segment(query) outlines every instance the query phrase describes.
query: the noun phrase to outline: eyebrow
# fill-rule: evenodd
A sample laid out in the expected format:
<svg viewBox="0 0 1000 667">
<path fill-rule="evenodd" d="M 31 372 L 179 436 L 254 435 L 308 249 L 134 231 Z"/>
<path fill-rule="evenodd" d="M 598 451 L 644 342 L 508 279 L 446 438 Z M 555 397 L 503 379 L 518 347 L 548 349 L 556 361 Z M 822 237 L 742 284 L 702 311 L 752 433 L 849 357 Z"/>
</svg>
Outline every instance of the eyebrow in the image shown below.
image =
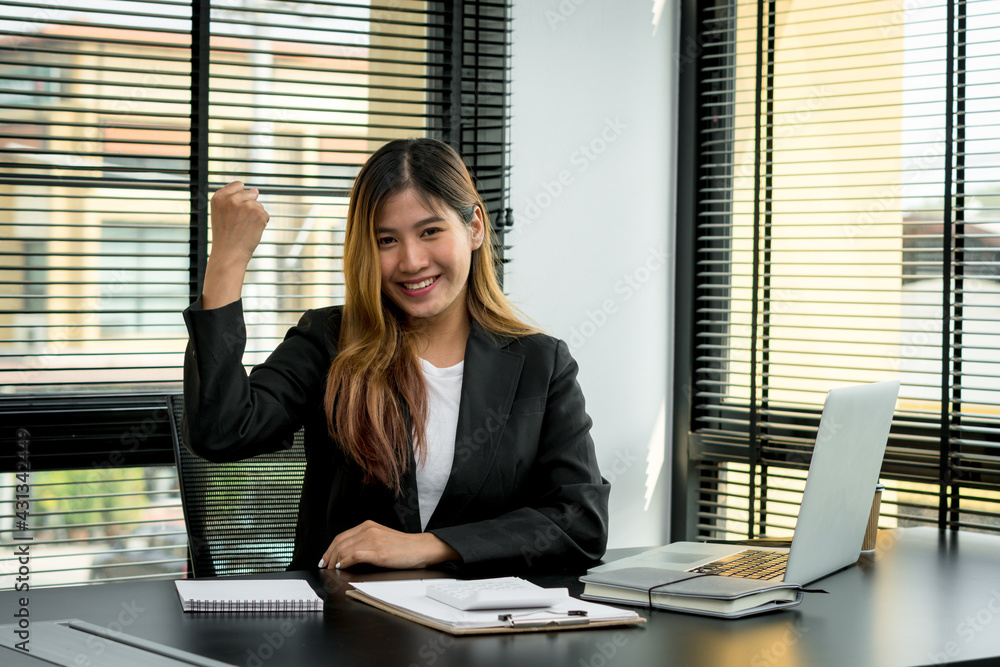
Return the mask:
<svg viewBox="0 0 1000 667">
<path fill-rule="evenodd" d="M 437 222 L 441 222 L 443 220 L 440 216 L 435 214 L 422 219 L 414 223 L 411 228 L 415 229 L 425 225 Z M 377 233 L 387 233 L 397 231 L 393 228 L 380 226 L 377 229 Z"/>
</svg>

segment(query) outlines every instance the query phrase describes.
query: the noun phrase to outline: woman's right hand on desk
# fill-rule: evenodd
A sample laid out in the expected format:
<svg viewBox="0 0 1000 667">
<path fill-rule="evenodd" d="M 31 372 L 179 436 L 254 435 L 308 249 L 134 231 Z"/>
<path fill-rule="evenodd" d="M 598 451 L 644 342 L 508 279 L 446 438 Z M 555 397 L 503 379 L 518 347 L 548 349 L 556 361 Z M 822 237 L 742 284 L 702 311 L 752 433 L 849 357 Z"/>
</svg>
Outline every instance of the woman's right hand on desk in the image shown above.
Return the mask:
<svg viewBox="0 0 1000 667">
<path fill-rule="evenodd" d="M 208 261 L 202 293 L 204 309 L 216 308 L 236 301 L 241 297 L 242 286 L 248 264 L 260 240 L 270 216 L 258 200 L 259 192 L 256 188 L 245 189 L 243 182 L 235 181 L 216 191 L 211 200 L 212 251 Z"/>
</svg>

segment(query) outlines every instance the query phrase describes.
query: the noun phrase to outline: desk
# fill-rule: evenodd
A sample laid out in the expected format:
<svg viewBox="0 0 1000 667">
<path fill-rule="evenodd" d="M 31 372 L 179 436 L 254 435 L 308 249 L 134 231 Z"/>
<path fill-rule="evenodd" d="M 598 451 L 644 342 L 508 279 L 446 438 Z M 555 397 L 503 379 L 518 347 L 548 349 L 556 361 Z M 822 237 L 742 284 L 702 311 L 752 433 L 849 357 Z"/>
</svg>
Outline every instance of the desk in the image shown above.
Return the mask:
<svg viewBox="0 0 1000 667">
<path fill-rule="evenodd" d="M 730 621 L 657 611 L 643 611 L 648 623 L 635 627 L 476 637 L 453 637 L 395 617 L 344 596 L 347 581 L 399 575 L 395 572 L 361 575 L 331 571 L 318 576 L 314 573 L 286 573 L 280 576 L 305 578 L 326 591 L 327 605 L 324 613 L 276 615 L 183 614 L 171 581 L 120 583 L 30 591 L 31 622 L 75 618 L 234 664 L 249 667 L 307 667 L 311 665 L 382 667 L 488 667 L 494 665 L 525 667 L 589 667 L 662 665 L 727 667 L 922 665 L 951 661 L 969 665 L 1000 664 L 1000 537 L 968 533 L 940 535 L 934 528 L 915 528 L 881 533 L 876 556 L 814 584 L 830 594 L 809 594 L 798 608 L 769 615 Z M 576 579 L 548 574 L 533 579 L 542 586 L 570 585 L 573 595 L 582 590 Z M 1 624 L 11 623 L 18 593 L 0 592 Z M 621 549 L 610 557 L 627 555 Z"/>
</svg>

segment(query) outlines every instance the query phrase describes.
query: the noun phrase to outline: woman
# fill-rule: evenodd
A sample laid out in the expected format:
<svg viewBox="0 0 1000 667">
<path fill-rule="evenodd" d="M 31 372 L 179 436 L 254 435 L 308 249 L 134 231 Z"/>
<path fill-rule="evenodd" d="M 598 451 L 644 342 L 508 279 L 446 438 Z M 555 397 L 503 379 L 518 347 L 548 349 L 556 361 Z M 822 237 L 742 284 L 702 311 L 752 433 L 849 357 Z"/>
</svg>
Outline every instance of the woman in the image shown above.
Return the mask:
<svg viewBox="0 0 1000 667">
<path fill-rule="evenodd" d="M 390 568 L 421 568 L 443 563 L 577 567 L 602 557 L 606 545 L 608 484 L 599 474 L 575 364 L 565 344 L 521 323 L 498 285 L 487 211 L 460 157 L 446 144 L 431 139 L 395 140 L 375 152 L 359 172 L 350 198 L 344 251 L 345 305 L 308 311 L 271 355 L 247 377 L 241 362 L 246 338 L 240 300 L 245 270 L 269 217 L 253 190 L 236 181 L 216 192 L 211 203 L 213 242 L 201 298 L 183 313 L 191 338 L 185 360 L 183 438 L 189 450 L 212 461 L 236 460 L 279 449 L 302 426 L 307 460 L 291 569 L 346 567 L 361 563 Z"/>
</svg>

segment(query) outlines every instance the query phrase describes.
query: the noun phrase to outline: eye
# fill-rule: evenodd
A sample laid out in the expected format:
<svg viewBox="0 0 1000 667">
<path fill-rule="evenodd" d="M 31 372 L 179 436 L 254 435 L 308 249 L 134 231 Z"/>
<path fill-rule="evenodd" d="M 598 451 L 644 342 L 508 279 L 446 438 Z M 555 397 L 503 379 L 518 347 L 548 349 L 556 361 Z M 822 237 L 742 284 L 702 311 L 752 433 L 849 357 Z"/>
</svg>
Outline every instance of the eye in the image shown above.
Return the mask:
<svg viewBox="0 0 1000 667">
<path fill-rule="evenodd" d="M 422 231 L 422 236 L 432 236 L 437 234 L 443 231 L 439 228 L 431 227 L 426 229 Z"/>
<path fill-rule="evenodd" d="M 386 246 L 394 242 L 396 240 L 392 237 L 384 236 L 378 238 L 377 242 L 379 246 Z"/>
</svg>

